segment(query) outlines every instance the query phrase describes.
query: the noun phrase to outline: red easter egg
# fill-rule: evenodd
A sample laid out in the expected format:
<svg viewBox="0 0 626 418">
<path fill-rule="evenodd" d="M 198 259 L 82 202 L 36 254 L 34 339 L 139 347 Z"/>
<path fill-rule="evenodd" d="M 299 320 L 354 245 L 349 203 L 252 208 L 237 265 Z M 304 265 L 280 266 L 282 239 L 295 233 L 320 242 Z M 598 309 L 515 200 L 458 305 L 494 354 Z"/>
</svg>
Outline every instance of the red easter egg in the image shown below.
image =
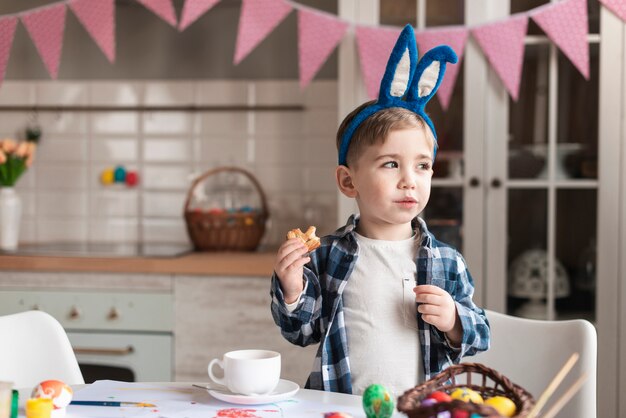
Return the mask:
<svg viewBox="0 0 626 418">
<path fill-rule="evenodd" d="M 452 418 L 469 418 L 469 412 L 464 410 L 454 410 L 452 413 Z"/>
<path fill-rule="evenodd" d="M 433 399 L 437 401 L 438 402 L 449 402 L 453 399 L 448 394 L 442 391 L 435 391 L 430 394 L 427 398 Z"/>
<path fill-rule="evenodd" d="M 137 172 L 133 171 L 128 171 L 126 174 L 125 181 L 128 186 L 133 186 L 137 185 L 138 181 L 138 176 Z"/>
</svg>

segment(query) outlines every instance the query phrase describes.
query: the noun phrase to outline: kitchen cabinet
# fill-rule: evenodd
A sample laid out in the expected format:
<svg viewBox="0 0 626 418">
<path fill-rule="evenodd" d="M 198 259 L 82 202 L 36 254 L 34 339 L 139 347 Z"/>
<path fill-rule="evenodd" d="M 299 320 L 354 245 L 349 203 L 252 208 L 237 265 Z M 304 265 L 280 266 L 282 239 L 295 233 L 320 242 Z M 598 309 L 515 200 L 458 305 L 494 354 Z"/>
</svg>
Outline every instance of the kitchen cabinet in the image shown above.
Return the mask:
<svg viewBox="0 0 626 418">
<path fill-rule="evenodd" d="M 279 351 L 282 357 L 282 378 L 294 381 L 303 386 L 311 370 L 317 346 L 311 346 L 304 348 L 290 344 L 280 335 L 280 330 L 274 323 L 270 313 L 269 277 L 224 277 L 176 276 L 175 283 L 176 322 L 176 381 L 202 381 L 207 379 L 207 365 L 212 358 L 221 358 L 224 353 L 236 349 L 257 348 Z"/>
<path fill-rule="evenodd" d="M 80 364 L 93 372 L 93 368 L 104 367 L 108 368 L 102 378 L 134 379 L 138 381 L 208 381 L 207 366 L 210 359 L 219 358 L 227 351 L 246 348 L 260 348 L 278 351 L 282 354 L 282 378 L 298 382 L 303 387 L 313 364 L 316 347 L 301 348 L 285 341 L 272 319 L 270 310 L 269 277 L 251 276 L 230 277 L 201 275 L 73 272 L 1 271 L 0 276 L 0 316 L 32 309 L 41 309 L 53 315 L 65 328 L 76 352 Z"/>
<path fill-rule="evenodd" d="M 529 22 L 519 99 L 512 101 L 473 37 L 469 36 L 449 109 L 443 112 L 437 99 L 431 100 L 427 110 L 436 125 L 440 144 L 429 203 L 423 214 L 434 235 L 460 249 L 476 282 L 475 301 L 483 307 L 514 315 L 556 320 L 578 318 L 590 320 L 598 329 L 599 345 L 599 416 L 626 416 L 626 401 L 618 396 L 626 385 L 626 367 L 618 354 L 626 347 L 625 292 L 620 283 L 626 270 L 623 243 L 626 236 L 626 176 L 622 167 L 626 153 L 624 128 L 626 88 L 623 59 L 626 50 L 625 23 L 598 2 L 588 1 L 590 77 L 586 81 L 533 21 Z M 389 0 L 373 0 L 362 2 L 344 1 L 339 10 L 344 18 L 363 23 L 400 25 L 409 15 L 415 18 L 417 30 L 443 24 L 473 26 L 496 21 L 551 1 L 436 1 L 396 2 Z M 341 47 L 339 76 L 340 108 L 341 117 L 363 100 L 363 91 L 354 88 L 360 77 L 349 47 Z M 338 219 L 343 219 L 356 208 L 340 196 Z"/>
</svg>

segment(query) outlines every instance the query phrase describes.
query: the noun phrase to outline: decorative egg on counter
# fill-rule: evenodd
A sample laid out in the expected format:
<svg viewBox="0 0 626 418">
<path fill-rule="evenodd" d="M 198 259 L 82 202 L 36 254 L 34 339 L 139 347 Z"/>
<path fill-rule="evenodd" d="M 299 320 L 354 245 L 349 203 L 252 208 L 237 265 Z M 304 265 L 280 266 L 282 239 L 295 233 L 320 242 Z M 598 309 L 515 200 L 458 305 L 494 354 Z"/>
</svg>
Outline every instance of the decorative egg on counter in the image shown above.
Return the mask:
<svg viewBox="0 0 626 418">
<path fill-rule="evenodd" d="M 515 415 L 516 410 L 516 406 L 514 402 L 510 399 L 506 397 L 502 396 L 495 396 L 486 400 L 485 400 L 484 404 L 490 406 L 496 410 L 500 415 L 507 417 L 511 417 Z"/>
<path fill-rule="evenodd" d="M 366 388 L 363 394 L 362 403 L 367 418 L 389 418 L 393 414 L 395 405 L 393 398 L 385 387 L 379 384 L 372 384 Z"/>
<path fill-rule="evenodd" d="M 450 395 L 442 391 L 436 391 L 429 394 L 427 398 L 431 399 L 435 399 L 438 402 L 450 402 L 452 399 Z"/>
<path fill-rule="evenodd" d="M 124 183 L 126 178 L 126 169 L 122 166 L 117 166 L 114 171 L 114 179 L 115 183 Z"/>
<path fill-rule="evenodd" d="M 136 171 L 127 171 L 125 178 L 126 185 L 130 187 L 136 186 L 138 183 L 139 179 L 138 175 Z"/>
<path fill-rule="evenodd" d="M 72 400 L 73 395 L 73 391 L 70 386 L 59 380 L 48 380 L 40 383 L 34 388 L 31 397 L 34 398 L 46 398 L 52 400 L 53 405 L 52 418 L 60 418 L 65 416 L 66 408 Z"/>
<path fill-rule="evenodd" d="M 456 388 L 450 395 L 452 399 L 456 399 L 477 404 L 483 404 L 483 399 L 479 393 L 471 389 L 467 388 Z"/>
<path fill-rule="evenodd" d="M 353 418 L 352 416 L 346 413 L 340 412 L 330 412 L 324 414 L 324 418 Z"/>
</svg>

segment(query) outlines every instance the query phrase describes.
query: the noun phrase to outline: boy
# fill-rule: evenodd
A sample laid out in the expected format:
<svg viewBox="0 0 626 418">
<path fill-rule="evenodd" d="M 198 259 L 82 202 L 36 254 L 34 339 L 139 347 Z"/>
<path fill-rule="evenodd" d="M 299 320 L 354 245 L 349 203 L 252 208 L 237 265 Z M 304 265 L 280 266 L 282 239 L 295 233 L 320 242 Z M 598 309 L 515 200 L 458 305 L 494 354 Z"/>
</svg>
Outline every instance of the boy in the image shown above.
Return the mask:
<svg viewBox="0 0 626 418">
<path fill-rule="evenodd" d="M 278 250 L 272 282 L 272 314 L 284 337 L 292 343 L 304 346 L 321 342 L 306 387 L 320 390 L 361 394 L 368 385 L 379 382 L 397 395 L 432 377 L 450 364 L 459 362 L 463 356 L 486 350 L 489 344 L 489 326 L 483 311 L 472 302 L 473 282 L 462 257 L 456 250 L 436 240 L 418 216 L 428 202 L 436 148 L 434 127 L 422 108 L 434 94 L 442 79 L 446 62 L 457 62 L 454 53 L 449 47 L 438 47 L 428 52 L 417 65 L 414 33 L 408 25 L 402 33 L 390 58 L 378 101 L 365 103 L 348 115 L 339 128 L 336 140 L 340 158 L 335 177 L 340 191 L 357 202 L 359 215 L 353 215 L 344 227 L 323 238 L 321 247 L 308 255 L 306 248 L 299 239 L 288 239 Z"/>
</svg>

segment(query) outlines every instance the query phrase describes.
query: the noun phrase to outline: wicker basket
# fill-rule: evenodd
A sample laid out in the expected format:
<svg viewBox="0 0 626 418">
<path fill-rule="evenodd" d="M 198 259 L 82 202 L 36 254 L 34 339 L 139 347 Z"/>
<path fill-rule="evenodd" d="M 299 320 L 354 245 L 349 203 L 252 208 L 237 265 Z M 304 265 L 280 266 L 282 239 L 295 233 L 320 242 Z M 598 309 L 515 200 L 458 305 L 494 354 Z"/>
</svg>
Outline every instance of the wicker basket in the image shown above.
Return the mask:
<svg viewBox="0 0 626 418">
<path fill-rule="evenodd" d="M 433 391 L 441 391 L 450 393 L 457 388 L 468 388 L 478 392 L 485 398 L 496 396 L 504 396 L 512 400 L 516 406 L 515 418 L 525 418 L 536 403 L 531 394 L 521 387 L 513 383 L 506 377 L 494 370 L 479 363 L 464 363 L 451 366 L 428 381 L 409 390 L 398 398 L 397 409 L 411 418 L 423 418 L 436 417 L 438 413 L 446 411 L 467 411 L 469 416 L 473 413 L 486 417 L 501 418 L 500 414 L 490 406 L 455 400 L 427 405 L 420 405 Z M 459 382 L 459 377 L 465 375 L 465 382 Z"/>
<path fill-rule="evenodd" d="M 266 222 L 269 216 L 265 193 L 256 178 L 246 170 L 236 167 L 218 167 L 204 173 L 194 181 L 188 192 L 184 209 L 184 216 L 186 221 L 188 234 L 196 250 L 201 251 L 254 251 L 258 246 L 264 234 Z M 261 208 L 243 212 L 228 210 L 233 208 L 223 208 L 223 210 L 213 210 L 207 211 L 190 208 L 194 190 L 209 177 L 223 172 L 230 172 L 244 175 L 252 184 L 260 196 Z"/>
</svg>

